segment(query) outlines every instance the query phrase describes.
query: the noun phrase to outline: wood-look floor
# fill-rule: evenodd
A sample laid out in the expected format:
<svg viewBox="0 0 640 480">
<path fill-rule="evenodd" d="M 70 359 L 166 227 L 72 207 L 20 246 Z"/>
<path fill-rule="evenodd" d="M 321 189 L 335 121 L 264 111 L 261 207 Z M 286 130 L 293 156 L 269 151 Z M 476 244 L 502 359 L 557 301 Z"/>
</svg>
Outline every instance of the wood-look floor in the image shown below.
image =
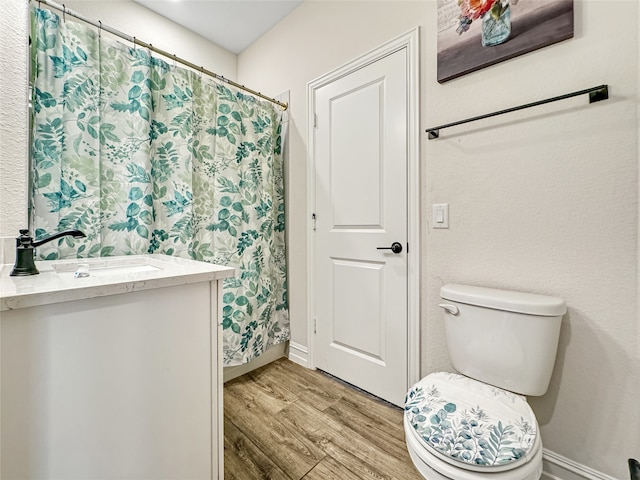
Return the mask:
<svg viewBox="0 0 640 480">
<path fill-rule="evenodd" d="M 224 458 L 225 480 L 254 480 L 266 479 L 289 480 L 368 480 L 373 479 L 422 480 L 414 468 L 408 455 L 404 439 L 402 410 L 349 387 L 319 372 L 304 368 L 286 359 L 282 359 L 226 383 L 224 389 Z"/>
</svg>

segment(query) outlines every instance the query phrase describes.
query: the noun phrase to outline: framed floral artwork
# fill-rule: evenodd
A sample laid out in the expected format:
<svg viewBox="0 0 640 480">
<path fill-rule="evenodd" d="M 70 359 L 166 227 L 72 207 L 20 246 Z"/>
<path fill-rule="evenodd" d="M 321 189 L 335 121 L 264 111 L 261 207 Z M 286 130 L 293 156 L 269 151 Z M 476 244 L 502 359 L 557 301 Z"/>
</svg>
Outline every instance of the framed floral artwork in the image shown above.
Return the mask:
<svg viewBox="0 0 640 480">
<path fill-rule="evenodd" d="M 437 54 L 437 80 L 441 83 L 500 62 L 573 37 L 574 31 L 574 0 L 437 0 L 438 49 Z"/>
</svg>

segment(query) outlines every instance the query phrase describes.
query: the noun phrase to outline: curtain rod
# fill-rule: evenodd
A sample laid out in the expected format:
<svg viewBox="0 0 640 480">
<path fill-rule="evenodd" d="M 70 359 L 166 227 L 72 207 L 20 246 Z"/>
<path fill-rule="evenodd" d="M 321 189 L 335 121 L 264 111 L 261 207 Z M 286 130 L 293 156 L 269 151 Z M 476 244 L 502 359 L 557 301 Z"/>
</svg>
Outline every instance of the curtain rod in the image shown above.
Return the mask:
<svg viewBox="0 0 640 480">
<path fill-rule="evenodd" d="M 50 0 L 37 0 L 37 3 L 46 5 L 63 13 L 63 19 L 66 14 L 74 17 L 99 29 L 114 35 L 134 44 L 150 50 L 176 62 L 180 63 L 209 76 L 259 97 L 280 106 L 283 110 L 287 110 L 289 104 L 280 101 L 237 83 L 222 76 L 190 62 L 138 39 L 106 25 L 100 21 L 96 22 L 82 15 L 67 8 L 64 4 L 60 5 Z"/>
<path fill-rule="evenodd" d="M 491 117 L 512 112 L 569 98 L 589 93 L 589 103 L 594 103 L 609 98 L 608 91 L 608 84 L 598 86 L 543 100 L 511 108 L 455 122 L 426 129 L 429 140 L 435 139 L 439 137 L 439 130 L 445 128 L 451 127 Z"/>
</svg>

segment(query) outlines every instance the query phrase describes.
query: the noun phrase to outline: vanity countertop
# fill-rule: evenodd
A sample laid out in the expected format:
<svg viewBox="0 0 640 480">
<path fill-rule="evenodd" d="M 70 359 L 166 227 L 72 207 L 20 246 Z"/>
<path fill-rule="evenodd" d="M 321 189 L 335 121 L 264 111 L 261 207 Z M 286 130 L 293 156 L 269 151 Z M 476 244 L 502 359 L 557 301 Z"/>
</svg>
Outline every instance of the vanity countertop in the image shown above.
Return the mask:
<svg viewBox="0 0 640 480">
<path fill-rule="evenodd" d="M 12 310 L 16 309 L 132 292 L 217 280 L 232 276 L 236 273 L 234 268 L 170 256 L 155 254 L 81 259 L 73 259 L 35 262 L 40 274 L 31 276 L 13 277 L 9 275 L 14 265 L 1 265 L 0 270 L 0 311 Z M 80 265 L 88 265 L 89 276 L 78 278 L 73 277 Z"/>
</svg>

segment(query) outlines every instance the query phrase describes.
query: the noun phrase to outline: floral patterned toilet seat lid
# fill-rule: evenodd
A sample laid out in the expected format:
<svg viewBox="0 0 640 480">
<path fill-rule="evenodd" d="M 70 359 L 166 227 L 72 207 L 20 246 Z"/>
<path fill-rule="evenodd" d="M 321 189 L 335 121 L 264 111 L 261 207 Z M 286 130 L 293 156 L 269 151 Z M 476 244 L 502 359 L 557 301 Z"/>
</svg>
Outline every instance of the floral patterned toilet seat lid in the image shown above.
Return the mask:
<svg viewBox="0 0 640 480">
<path fill-rule="evenodd" d="M 493 471 L 510 470 L 527 461 L 533 452 L 537 435 L 537 422 L 534 414 L 524 397 L 457 374 L 438 372 L 427 376 L 410 389 L 405 400 L 405 418 L 414 429 L 420 443 L 429 451 L 446 461 L 471 470 L 482 471 L 489 469 Z"/>
</svg>

